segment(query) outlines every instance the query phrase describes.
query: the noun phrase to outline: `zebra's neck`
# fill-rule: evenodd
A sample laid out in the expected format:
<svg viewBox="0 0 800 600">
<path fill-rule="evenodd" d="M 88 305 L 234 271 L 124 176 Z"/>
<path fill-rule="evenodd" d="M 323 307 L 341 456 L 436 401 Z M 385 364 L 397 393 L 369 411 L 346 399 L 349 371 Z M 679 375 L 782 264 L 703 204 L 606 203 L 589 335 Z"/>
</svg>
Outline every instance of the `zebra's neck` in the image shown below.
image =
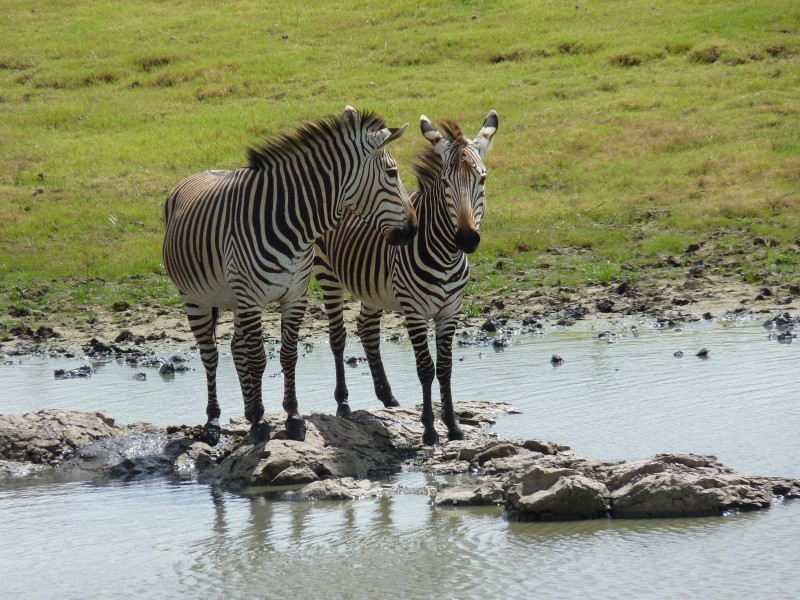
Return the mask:
<svg viewBox="0 0 800 600">
<path fill-rule="evenodd" d="M 417 212 L 419 227 L 418 234 L 412 242 L 413 251 L 419 258 L 427 264 L 434 265 L 441 269 L 459 266 L 466 260 L 466 255 L 455 245 L 455 230 L 448 213 L 444 186 L 437 181 L 423 191 L 411 195 L 412 204 Z"/>
<path fill-rule="evenodd" d="M 293 155 L 280 157 L 260 168 L 262 183 L 261 197 L 265 223 L 272 223 L 278 230 L 273 232 L 292 239 L 294 245 L 306 247 L 323 234 L 336 228 L 342 216 L 343 204 L 342 194 L 344 178 L 341 165 L 328 153 L 325 143 L 320 143 L 313 147 L 305 147 Z"/>
</svg>

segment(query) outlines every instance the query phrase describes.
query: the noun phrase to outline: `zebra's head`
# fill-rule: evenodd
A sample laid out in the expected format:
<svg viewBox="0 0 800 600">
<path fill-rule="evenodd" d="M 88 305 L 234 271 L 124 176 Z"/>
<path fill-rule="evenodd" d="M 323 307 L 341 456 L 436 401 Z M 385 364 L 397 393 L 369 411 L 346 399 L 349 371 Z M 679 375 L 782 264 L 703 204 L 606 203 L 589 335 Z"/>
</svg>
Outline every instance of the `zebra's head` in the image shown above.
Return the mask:
<svg viewBox="0 0 800 600">
<path fill-rule="evenodd" d="M 447 122 L 443 125 L 444 135 L 423 114 L 420 119 L 420 128 L 426 139 L 432 144 L 442 163 L 442 168 L 438 175 L 444 188 L 448 212 L 455 232 L 454 241 L 457 248 L 468 254 L 474 252 L 478 247 L 480 240 L 480 222 L 485 212 L 485 182 L 487 173 L 484 163 L 485 154 L 499 125 L 497 114 L 493 109 L 488 115 L 481 129 L 474 140 L 468 140 L 463 134 L 459 126 L 452 122 Z"/>
<path fill-rule="evenodd" d="M 397 164 L 389 152 L 388 145 L 403 135 L 407 129 L 408 123 L 399 128 L 387 128 L 380 117 L 367 113 L 362 115 L 348 105 L 342 117 L 349 127 L 349 140 L 353 145 L 347 158 L 350 162 L 344 190 L 344 207 L 353 211 L 383 234 L 389 244 L 402 245 L 409 243 L 417 233 L 417 216 L 399 176 Z"/>
</svg>

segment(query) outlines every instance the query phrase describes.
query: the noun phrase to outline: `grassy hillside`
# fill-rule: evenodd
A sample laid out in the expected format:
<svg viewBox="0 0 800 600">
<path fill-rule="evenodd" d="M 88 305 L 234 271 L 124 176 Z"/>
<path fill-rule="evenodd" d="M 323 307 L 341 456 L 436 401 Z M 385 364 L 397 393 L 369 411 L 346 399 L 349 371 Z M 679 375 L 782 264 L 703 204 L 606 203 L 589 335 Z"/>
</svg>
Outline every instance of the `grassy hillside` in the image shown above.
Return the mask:
<svg viewBox="0 0 800 600">
<path fill-rule="evenodd" d="M 409 121 L 414 126 L 392 151 L 404 166 L 425 143 L 415 127 L 419 115 L 455 119 L 475 134 L 490 108 L 499 111 L 500 129 L 489 157 L 488 206 L 482 246 L 475 258 L 474 290 L 683 276 L 683 270 L 670 265 L 702 260 L 706 271 L 779 285 L 798 282 L 800 218 L 800 6 L 795 0 L 554 1 L 474 0 L 432 2 L 322 1 L 145 2 L 5 1 L 0 14 L 0 308 L 34 302 L 60 309 L 116 299 L 172 301 L 175 295 L 160 265 L 161 207 L 170 188 L 186 175 L 208 168 L 234 168 L 244 163 L 246 146 L 304 120 L 340 111 L 348 104 L 381 112 L 393 126 Z M 697 253 L 685 254 L 690 242 L 703 246 Z M 413 187 L 413 178 L 406 168 L 405 185 Z"/>
</svg>

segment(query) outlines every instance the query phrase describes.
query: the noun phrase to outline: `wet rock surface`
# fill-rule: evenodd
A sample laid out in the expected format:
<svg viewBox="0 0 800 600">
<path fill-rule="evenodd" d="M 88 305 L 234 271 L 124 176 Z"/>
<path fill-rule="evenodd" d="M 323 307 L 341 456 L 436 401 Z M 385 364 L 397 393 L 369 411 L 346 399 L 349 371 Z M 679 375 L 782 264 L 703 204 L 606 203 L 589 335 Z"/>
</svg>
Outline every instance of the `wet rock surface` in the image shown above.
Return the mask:
<svg viewBox="0 0 800 600">
<path fill-rule="evenodd" d="M 500 440 L 487 429 L 497 415 L 515 412 L 509 404 L 475 401 L 456 404 L 466 439 L 431 448 L 420 445 L 419 408 L 371 409 L 354 411 L 351 418 L 344 419 L 321 413 L 306 415 L 308 430 L 304 443 L 286 439 L 282 415 L 267 415 L 273 437 L 268 443 L 253 444 L 248 438 L 249 424 L 240 418 L 223 427 L 220 444 L 213 448 L 200 441 L 201 427 L 174 426 L 165 428 L 144 424 L 118 426 L 107 414 L 46 410 L 20 415 L 0 415 L 0 477 L 31 477 L 47 473 L 85 474 L 94 477 L 138 477 L 156 474 L 174 474 L 253 493 L 266 493 L 289 500 L 344 500 L 396 493 L 430 493 L 438 506 L 500 505 L 511 519 L 536 520 L 604 518 L 640 518 L 715 515 L 768 508 L 781 499 L 800 497 L 800 481 L 777 477 L 751 477 L 734 472 L 710 456 L 664 454 L 640 461 L 600 461 L 577 456 L 566 446 L 542 440 Z M 448 476 L 440 486 L 407 490 L 375 482 L 379 477 L 403 470 Z M 446 439 L 445 427 L 440 424 L 442 439 Z"/>
</svg>

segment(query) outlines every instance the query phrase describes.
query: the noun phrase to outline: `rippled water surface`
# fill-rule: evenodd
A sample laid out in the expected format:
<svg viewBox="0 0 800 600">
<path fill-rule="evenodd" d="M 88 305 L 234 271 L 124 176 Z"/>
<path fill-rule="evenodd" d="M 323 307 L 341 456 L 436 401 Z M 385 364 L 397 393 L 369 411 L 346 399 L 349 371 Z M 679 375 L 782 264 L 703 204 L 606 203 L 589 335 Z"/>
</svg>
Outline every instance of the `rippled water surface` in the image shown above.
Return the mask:
<svg viewBox="0 0 800 600">
<path fill-rule="evenodd" d="M 371 597 L 440 598 L 561 598 L 794 597 L 800 584 L 796 566 L 800 555 L 800 503 L 786 503 L 766 512 L 724 518 L 560 523 L 508 523 L 499 509 L 448 509 L 432 507 L 427 496 L 409 495 L 347 503 L 285 503 L 238 495 L 202 485 L 160 478 L 129 483 L 76 480 L 0 481 L 0 598 L 356 598 Z M 457 401 L 475 398 L 509 401 L 523 412 L 501 418 L 494 429 L 504 437 L 548 439 L 571 445 L 578 454 L 600 458 L 641 458 L 665 451 L 711 453 L 743 473 L 800 477 L 800 408 L 796 400 L 800 344 L 777 344 L 758 323 L 689 325 L 682 331 L 620 330 L 612 343 L 599 339 L 597 331 L 553 331 L 544 335 L 521 336 L 505 351 L 465 347 L 455 350 L 454 391 Z M 20 412 L 48 407 L 107 411 L 120 422 L 197 423 L 204 421 L 205 376 L 197 360 L 187 363 L 197 370 L 163 380 L 156 371 L 108 363 L 87 379 L 54 381 L 53 369 L 78 367 L 82 361 L 27 359 L 0 367 L 1 411 Z M 333 411 L 333 366 L 327 346 L 321 343 L 299 360 L 298 387 L 301 410 Z M 396 397 L 405 405 L 419 402 L 412 351 L 407 343 L 385 343 L 383 352 Z M 219 365 L 223 417 L 241 414 L 241 401 L 230 356 Z M 376 405 L 366 365 L 347 369 L 353 409 Z M 267 410 L 278 411 L 282 391 L 278 361 L 269 362 L 264 386 Z M 421 487 L 437 481 L 422 474 L 398 474 L 402 484 Z M 550 364 L 553 353 L 565 358 L 560 368 Z M 707 361 L 694 356 L 703 347 L 711 352 Z M 360 347 L 353 343 L 347 354 L 362 355 Z M 146 381 L 132 380 L 136 372 L 146 372 Z"/>
</svg>

